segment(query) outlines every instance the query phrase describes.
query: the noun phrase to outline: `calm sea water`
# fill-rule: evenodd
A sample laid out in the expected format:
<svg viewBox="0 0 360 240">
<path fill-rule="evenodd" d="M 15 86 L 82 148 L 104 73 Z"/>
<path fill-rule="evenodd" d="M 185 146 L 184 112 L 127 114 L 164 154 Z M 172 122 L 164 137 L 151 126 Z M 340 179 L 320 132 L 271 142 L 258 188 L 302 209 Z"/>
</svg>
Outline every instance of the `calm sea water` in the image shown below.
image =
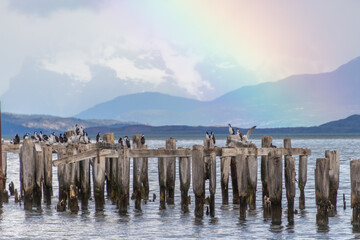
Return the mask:
<svg viewBox="0 0 360 240">
<path fill-rule="evenodd" d="M 246 220 L 239 220 L 239 206 L 231 204 L 232 194 L 231 185 L 229 181 L 229 195 L 230 205 L 223 207 L 221 203 L 220 172 L 220 164 L 217 165 L 216 216 L 212 218 L 205 215 L 203 219 L 196 219 L 193 214 L 194 204 L 190 205 L 190 213 L 182 214 L 180 204 L 179 176 L 177 171 L 175 205 L 167 206 L 167 210 L 159 210 L 159 200 L 142 205 L 142 212 L 133 211 L 135 202 L 131 201 L 128 213 L 125 217 L 118 214 L 116 206 L 112 204 L 110 200 L 106 200 L 104 211 L 96 212 L 93 200 L 89 201 L 89 211 L 73 214 L 68 211 L 59 213 L 55 209 L 58 197 L 57 168 L 53 169 L 54 194 L 50 208 L 44 205 L 41 210 L 25 211 L 22 205 L 15 204 L 13 196 L 0 210 L 0 239 L 93 239 L 109 239 L 130 238 L 134 239 L 181 238 L 212 238 L 277 239 L 291 239 L 311 238 L 322 239 L 345 238 L 360 238 L 360 234 L 354 231 L 351 224 L 352 211 L 350 207 L 350 159 L 360 158 L 360 136 L 286 136 L 292 138 L 292 147 L 310 148 L 313 152 L 308 161 L 308 179 L 305 192 L 306 198 L 306 208 L 295 215 L 293 225 L 288 224 L 286 212 L 286 200 L 285 189 L 283 189 L 283 211 L 281 224 L 273 224 L 270 218 L 264 218 L 261 200 L 260 168 L 258 173 L 257 209 L 247 212 Z M 336 216 L 329 218 L 328 227 L 317 227 L 316 222 L 316 209 L 314 193 L 314 171 L 316 158 L 324 157 L 325 150 L 340 150 L 340 187 L 338 193 L 338 211 Z M 11 181 L 15 182 L 15 187 L 19 189 L 19 158 L 17 154 L 8 154 L 8 178 L 7 185 Z M 150 199 L 154 192 L 159 197 L 157 166 L 157 159 L 149 159 Z M 201 137 L 177 137 L 177 146 L 190 147 L 195 144 L 203 144 Z M 150 148 L 164 147 L 166 137 L 147 138 L 147 143 Z M 277 146 L 282 146 L 282 136 L 273 138 L 273 143 Z M 225 146 L 225 136 L 217 138 L 217 146 Z M 342 200 L 343 192 L 346 196 L 347 209 L 343 211 L 343 204 Z M 257 146 L 261 146 L 261 138 L 255 136 L 253 141 Z M 296 191 L 295 209 L 298 209 L 299 190 Z M 189 192 L 193 202 L 194 198 L 191 186 Z M 298 159 L 296 159 L 296 172 L 298 165 Z"/>
</svg>

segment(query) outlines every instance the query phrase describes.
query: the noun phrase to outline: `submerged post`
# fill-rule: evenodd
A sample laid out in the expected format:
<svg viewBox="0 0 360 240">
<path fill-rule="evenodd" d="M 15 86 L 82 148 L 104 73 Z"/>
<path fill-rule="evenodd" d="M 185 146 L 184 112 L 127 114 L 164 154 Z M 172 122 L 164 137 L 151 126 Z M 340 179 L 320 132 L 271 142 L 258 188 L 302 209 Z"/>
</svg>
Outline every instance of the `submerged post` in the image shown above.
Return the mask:
<svg viewBox="0 0 360 240">
<path fill-rule="evenodd" d="M 129 198 L 130 170 L 130 164 L 129 153 L 128 155 L 129 150 L 125 144 L 122 149 L 119 147 L 118 151 L 119 155 L 118 162 L 117 170 L 118 168 L 117 177 L 117 185 L 119 190 L 118 193 L 119 194 L 118 201 L 119 212 L 124 215 L 127 211 L 127 208 L 129 204 Z"/>
<path fill-rule="evenodd" d="M 91 195 L 90 175 L 90 160 L 88 159 L 82 160 L 84 161 L 79 162 L 80 182 L 80 190 L 81 206 L 82 210 L 87 210 L 88 208 L 88 201 Z M 89 149 L 90 145 L 84 145 L 79 150 L 80 153 L 84 151 L 90 150 Z"/>
<path fill-rule="evenodd" d="M 268 156 L 261 156 L 261 172 L 262 190 L 262 200 L 264 205 L 264 200 L 265 196 L 268 197 L 269 197 L 268 183 L 268 172 L 267 168 Z M 272 143 L 272 137 L 270 136 L 263 136 L 262 139 L 262 147 L 265 148 L 271 147 Z"/>
<path fill-rule="evenodd" d="M 248 174 L 247 172 L 248 180 L 248 193 L 247 195 L 249 207 L 252 211 L 253 210 L 256 208 L 256 199 L 257 183 L 258 163 L 257 156 L 247 156 L 247 160 Z"/>
<path fill-rule="evenodd" d="M 34 147 L 35 161 L 35 176 L 34 195 L 34 200 L 35 204 L 39 207 L 41 206 L 42 194 L 42 190 L 44 179 L 44 156 L 43 151 L 40 145 L 41 144 L 36 143 Z"/>
<path fill-rule="evenodd" d="M 247 177 L 248 171 L 247 164 L 247 160 L 245 155 L 238 155 L 234 158 L 236 159 L 237 181 L 238 191 L 239 195 L 240 211 L 240 218 L 245 219 L 246 215 L 247 206 L 247 202 L 248 182 L 248 175 Z"/>
<path fill-rule="evenodd" d="M 165 158 L 167 159 L 165 161 L 167 165 L 166 176 L 166 200 L 167 204 L 174 204 L 175 185 L 176 171 L 176 157 Z M 166 149 L 176 149 L 176 139 L 171 138 L 166 140 Z"/>
<path fill-rule="evenodd" d="M 189 203 L 188 199 L 188 192 L 190 185 L 191 174 L 190 171 L 190 158 L 188 157 L 180 157 L 179 160 L 179 174 L 180 180 L 181 200 L 181 208 L 184 213 L 190 212 L 188 207 Z M 181 149 L 183 148 L 178 148 Z"/>
<path fill-rule="evenodd" d="M 166 209 L 166 181 L 167 173 L 166 175 L 167 169 L 166 158 L 163 157 L 159 157 L 158 160 L 158 175 L 160 191 L 160 204 L 159 209 L 161 210 Z M 163 148 L 158 148 L 161 149 L 165 149 Z M 181 178 L 181 175 L 180 176 Z"/>
<path fill-rule="evenodd" d="M 229 174 L 231 161 L 231 157 L 221 157 L 221 181 L 222 199 L 222 204 L 224 205 L 228 205 L 228 190 Z"/>
<path fill-rule="evenodd" d="M 205 186 L 204 161 L 204 152 L 203 154 L 204 147 L 199 145 L 195 145 L 193 146 L 192 157 L 192 181 L 193 189 L 195 196 L 195 217 L 203 217 L 204 207 Z"/>
<path fill-rule="evenodd" d="M 340 160 L 340 155 L 339 151 L 335 150 L 336 151 L 331 151 L 327 150 L 326 152 L 325 150 L 325 157 L 329 159 L 329 199 L 332 205 L 330 214 L 332 215 L 330 216 L 334 216 L 337 208 L 337 193 L 339 186 L 339 180 Z"/>
<path fill-rule="evenodd" d="M 210 195 L 210 216 L 213 217 L 215 216 L 215 202 L 216 184 L 216 154 L 215 152 L 211 152 L 210 157 L 210 163 L 209 161 L 210 167 L 210 181 L 209 185 Z"/>
<path fill-rule="evenodd" d="M 142 158 L 134 158 L 133 161 L 133 192 L 135 200 L 135 209 L 137 210 L 141 210 L 141 204 L 143 185 L 143 178 L 142 173 L 143 175 L 143 169 L 145 164 L 145 160 Z M 141 139 L 142 135 L 140 134 L 136 134 L 138 135 L 133 135 L 132 140 L 133 138 L 133 147 L 134 149 L 143 148 L 143 144 L 141 143 Z"/>
<path fill-rule="evenodd" d="M 117 158 L 105 158 L 105 163 L 106 171 L 105 169 L 106 180 L 107 195 L 111 197 L 112 202 L 115 202 L 116 190 L 117 189 L 116 182 L 116 178 L 117 162 Z M 107 133 L 103 134 L 103 141 L 109 143 L 113 143 L 115 142 L 114 137 L 114 133 Z"/>
<path fill-rule="evenodd" d="M 315 187 L 316 201 L 318 212 L 317 210 L 316 220 L 318 225 L 327 225 L 328 223 L 328 209 L 330 204 L 329 199 L 329 159 L 327 158 L 319 158 L 316 160 L 315 177 Z"/>
<path fill-rule="evenodd" d="M 43 146 L 44 169 L 44 180 L 43 189 L 44 197 L 44 201 L 47 205 L 51 205 L 51 196 L 53 195 L 52 184 L 52 147 L 50 146 Z"/>
<path fill-rule="evenodd" d="M 351 208 L 353 208 L 352 223 L 355 228 L 359 229 L 360 227 L 360 159 L 356 159 L 358 160 L 352 160 L 350 163 L 350 169 L 351 189 Z"/>
<path fill-rule="evenodd" d="M 105 157 L 101 157 L 100 155 L 100 151 L 98 149 L 97 157 L 92 159 L 93 163 L 92 165 L 93 169 L 93 184 L 94 192 L 95 204 L 95 208 L 98 212 L 104 209 L 104 205 L 105 201 L 104 196 L 105 173 Z"/>
<path fill-rule="evenodd" d="M 31 210 L 32 208 L 33 202 L 34 196 L 33 198 L 33 193 L 35 182 L 35 173 L 34 144 L 32 140 L 30 139 L 25 139 L 21 148 L 20 153 L 21 171 L 21 175 L 20 179 L 22 180 L 22 186 L 24 194 L 24 206 L 25 210 Z"/>
<path fill-rule="evenodd" d="M 290 156 L 285 156 L 285 178 L 286 194 L 288 205 L 288 215 L 289 223 L 293 223 L 294 205 L 294 200 L 296 191 L 295 186 L 295 158 Z"/>
<path fill-rule="evenodd" d="M 271 207 L 272 219 L 273 224 L 281 224 L 281 213 L 282 201 L 281 203 L 282 197 L 282 170 L 283 172 L 282 163 L 282 155 L 275 150 L 270 152 L 269 151 L 267 162 L 268 189 L 269 193 L 269 199 L 271 203 Z"/>
<path fill-rule="evenodd" d="M 304 190 L 306 185 L 307 179 L 307 162 L 308 156 L 306 155 L 300 155 L 299 158 L 298 180 L 298 186 L 300 190 L 299 204 L 299 208 L 301 209 L 305 209 L 305 192 Z"/>
</svg>

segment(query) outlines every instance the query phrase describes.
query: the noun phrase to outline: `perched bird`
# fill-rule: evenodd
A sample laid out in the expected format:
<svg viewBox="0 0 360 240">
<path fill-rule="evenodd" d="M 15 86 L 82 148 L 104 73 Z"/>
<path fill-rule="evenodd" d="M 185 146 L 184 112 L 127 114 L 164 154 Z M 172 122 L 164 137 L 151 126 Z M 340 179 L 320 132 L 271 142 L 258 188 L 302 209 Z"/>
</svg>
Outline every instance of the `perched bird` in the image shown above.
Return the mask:
<svg viewBox="0 0 360 240">
<path fill-rule="evenodd" d="M 76 125 L 75 123 L 75 133 L 76 135 L 80 135 L 80 130 L 77 123 Z"/>
<path fill-rule="evenodd" d="M 241 141 L 243 141 L 243 135 L 245 135 L 241 132 L 240 131 L 237 127 L 236 132 L 237 130 L 237 135 L 238 135 Z"/>
<path fill-rule="evenodd" d="M 125 143 L 128 148 L 131 148 L 130 141 L 127 135 L 126 137 L 125 135 L 124 139 Z"/>
<path fill-rule="evenodd" d="M 216 142 L 215 138 L 214 133 L 214 132 L 211 131 L 211 135 L 210 138 L 213 142 L 214 146 Z"/>
<path fill-rule="evenodd" d="M 242 140 L 246 143 L 250 142 L 249 141 L 250 136 L 253 131 L 256 127 L 257 126 L 254 126 L 248 130 L 246 135 L 242 136 Z"/>
<path fill-rule="evenodd" d="M 18 135 L 17 133 L 12 141 L 13 144 L 19 144 L 20 142 L 20 137 Z"/>
<path fill-rule="evenodd" d="M 123 142 L 121 136 L 118 141 L 118 143 L 121 145 L 119 146 L 123 146 Z"/>
<path fill-rule="evenodd" d="M 55 135 L 55 142 L 58 143 L 60 142 L 59 137 Z"/>
<path fill-rule="evenodd" d="M 102 141 L 101 138 L 100 133 L 99 131 L 96 137 L 96 142 L 101 142 Z"/>
<path fill-rule="evenodd" d="M 208 132 L 206 132 L 206 139 L 210 139 L 210 136 Z"/>
<path fill-rule="evenodd" d="M 31 134 L 27 133 L 23 136 L 24 141 L 25 139 L 29 139 L 29 135 Z"/>
<path fill-rule="evenodd" d="M 80 136 L 80 142 L 86 144 L 90 143 L 90 140 L 88 136 L 87 131 L 86 133 L 84 130 L 83 135 Z"/>
<path fill-rule="evenodd" d="M 145 138 L 143 133 L 141 139 L 141 144 L 144 145 L 145 143 Z"/>
<path fill-rule="evenodd" d="M 66 143 L 68 142 L 68 139 L 66 133 L 64 133 L 63 136 L 63 142 Z"/>
<path fill-rule="evenodd" d="M 230 123 L 228 124 L 229 128 L 229 131 L 230 135 L 235 135 L 235 132 Z"/>
<path fill-rule="evenodd" d="M 59 137 L 59 141 L 60 143 L 64 143 L 64 139 L 61 133 L 60 133 Z"/>
</svg>

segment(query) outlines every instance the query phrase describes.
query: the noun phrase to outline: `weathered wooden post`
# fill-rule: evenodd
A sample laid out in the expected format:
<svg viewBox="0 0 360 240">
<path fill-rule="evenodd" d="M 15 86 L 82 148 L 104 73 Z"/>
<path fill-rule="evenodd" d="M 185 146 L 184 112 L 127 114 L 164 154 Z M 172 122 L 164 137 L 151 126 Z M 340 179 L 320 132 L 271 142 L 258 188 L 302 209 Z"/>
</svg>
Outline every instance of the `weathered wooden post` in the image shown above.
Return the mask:
<svg viewBox="0 0 360 240">
<path fill-rule="evenodd" d="M 105 168 L 106 181 L 107 193 L 110 197 L 113 203 L 115 201 L 116 192 L 117 188 L 116 183 L 117 168 L 117 159 L 115 158 L 105 158 L 105 164 L 106 170 Z M 114 137 L 114 133 L 107 133 L 103 134 L 103 141 L 109 143 L 113 143 L 115 142 Z"/>
<path fill-rule="evenodd" d="M 21 148 L 20 152 L 21 170 L 21 174 L 22 176 L 20 178 L 22 182 L 22 186 L 24 193 L 24 209 L 26 210 L 30 210 L 32 209 L 33 199 L 33 193 L 35 182 L 35 161 L 34 156 L 35 158 L 34 149 L 34 144 L 32 140 L 30 139 L 25 139 Z"/>
<path fill-rule="evenodd" d="M 181 200 L 181 208 L 184 213 L 190 212 L 188 207 L 189 203 L 188 198 L 188 192 L 190 185 L 191 178 L 190 167 L 190 158 L 186 157 L 180 157 L 179 160 L 179 176 L 180 180 Z M 181 149 L 183 148 L 178 148 Z"/>
<path fill-rule="evenodd" d="M 79 174 L 78 173 L 79 163 L 77 162 L 75 163 L 66 164 L 65 169 L 65 184 L 67 192 L 68 202 L 68 206 L 71 212 L 75 212 L 75 213 L 79 211 L 78 200 L 78 183 L 77 179 Z M 76 155 L 78 151 L 77 148 L 78 148 L 77 144 L 72 146 L 68 146 L 66 150 L 67 150 L 67 155 L 69 156 Z"/>
<path fill-rule="evenodd" d="M 59 200 L 56 207 L 57 211 L 61 212 L 66 211 L 67 201 L 67 194 L 65 184 L 65 164 L 60 164 L 62 165 L 58 165 L 57 173 L 58 175 L 59 191 L 59 195 L 58 193 Z M 62 157 L 66 155 L 66 150 L 64 149 L 60 149 L 58 153 L 58 159 L 64 158 Z"/>
<path fill-rule="evenodd" d="M 193 146 L 192 155 L 192 181 L 193 189 L 195 196 L 195 217 L 203 217 L 204 207 L 205 185 L 205 179 L 204 166 L 205 168 L 204 159 L 204 147 L 199 145 L 195 145 Z"/>
<path fill-rule="evenodd" d="M 264 205 L 264 199 L 266 197 L 264 196 L 269 197 L 268 183 L 268 172 L 267 168 L 268 156 L 261 156 L 261 172 L 262 190 L 262 200 Z M 262 139 L 262 143 L 261 147 L 266 148 L 267 148 L 271 147 L 272 143 L 272 137 L 270 136 L 263 136 Z"/>
<path fill-rule="evenodd" d="M 97 157 L 92 160 L 93 162 L 92 166 L 93 168 L 93 185 L 94 191 L 95 205 L 95 209 L 98 211 L 102 211 L 104 208 L 104 201 L 105 203 L 104 194 L 105 174 L 105 157 L 101 157 L 100 154 L 100 150 L 98 150 Z"/>
<path fill-rule="evenodd" d="M 210 167 L 209 166 L 210 174 L 209 188 L 210 192 L 210 216 L 213 217 L 215 216 L 215 203 L 216 185 L 216 154 L 215 152 L 211 152 L 209 161 Z"/>
<path fill-rule="evenodd" d="M 329 198 L 329 159 L 327 158 L 319 158 L 316 160 L 315 177 L 315 190 L 316 198 L 317 210 L 316 220 L 318 225 L 324 225 L 328 224 L 328 209 L 330 205 Z"/>
<path fill-rule="evenodd" d="M 1 157 L 2 165 L 2 177 L 3 185 L 2 196 L 3 198 L 0 202 L 8 202 L 8 193 L 6 189 L 7 170 L 7 152 L 3 152 L 1 153 L 2 159 Z M 1 135 L 0 138 L 1 140 Z M 1 149 L 1 145 L 0 147 Z M 0 190 L 1 192 L 1 188 Z"/>
<path fill-rule="evenodd" d="M 237 173 L 236 169 L 237 169 L 236 165 L 236 161 L 235 157 L 231 157 L 231 178 L 232 182 L 233 198 L 233 204 L 240 204 L 239 194 L 238 189 Z"/>
<path fill-rule="evenodd" d="M 304 190 L 306 185 L 307 179 L 307 162 L 308 156 L 306 155 L 300 155 L 299 157 L 298 182 L 298 186 L 300 190 L 299 204 L 299 208 L 301 209 L 305 209 L 305 192 Z"/>
<path fill-rule="evenodd" d="M 336 151 L 331 151 L 327 150 L 326 152 L 325 150 L 325 158 L 329 158 L 329 185 L 330 183 L 329 190 L 329 199 L 332 205 L 330 215 L 333 216 L 335 215 L 337 207 L 337 193 L 339 186 L 339 180 L 340 160 L 340 155 L 339 151 L 335 150 Z"/>
<path fill-rule="evenodd" d="M 43 189 L 44 201 L 47 205 L 51 205 L 51 198 L 53 194 L 52 185 L 52 147 L 50 146 L 43 146 L 42 148 L 43 152 L 44 166 L 44 180 Z"/>
<path fill-rule="evenodd" d="M 285 155 L 285 167 L 284 165 L 285 171 L 285 180 L 286 194 L 288 205 L 288 219 L 290 224 L 292 224 L 294 220 L 294 200 L 296 191 L 295 186 L 295 158 L 291 156 L 291 150 L 289 155 Z M 291 143 L 291 139 L 289 138 L 285 138 L 284 141 L 284 148 L 286 149 L 290 149 L 292 148 Z"/>
<path fill-rule="evenodd" d="M 44 157 L 42 149 L 40 145 L 41 144 L 35 143 L 34 147 L 35 163 L 35 176 L 34 195 L 34 203 L 35 203 L 37 207 L 41 207 L 42 193 L 42 185 L 44 181 Z"/>
<path fill-rule="evenodd" d="M 4 189 L 7 189 L 3 186 L 5 186 L 4 181 L 4 177 L 2 173 L 3 173 L 3 161 L 2 146 L 3 142 L 2 141 L 2 133 L 1 128 L 2 130 L 2 125 L 1 114 L 2 116 L 1 109 L 1 101 L 0 104 L 0 206 L 2 206 L 3 201 L 3 197 Z"/>
<path fill-rule="evenodd" d="M 134 158 L 133 161 L 133 192 L 135 200 L 135 209 L 137 210 L 141 210 L 141 206 L 142 192 L 143 188 L 142 184 L 143 176 L 142 178 L 143 169 L 145 164 L 145 160 L 142 158 Z M 133 135 L 133 147 L 134 149 L 143 148 L 141 141 L 142 134 L 137 134 L 137 135 Z"/>
<path fill-rule="evenodd" d="M 360 159 L 356 159 L 358 160 L 352 160 L 350 163 L 350 169 L 351 189 L 351 208 L 353 208 L 352 223 L 355 228 L 359 229 L 360 227 L 360 173 Z"/>
<path fill-rule="evenodd" d="M 268 171 L 267 175 L 268 177 L 267 182 L 269 194 L 269 199 L 271 203 L 271 207 L 272 219 L 273 224 L 281 224 L 281 217 L 282 195 L 282 156 L 280 152 L 276 150 L 269 152 L 267 162 L 267 171 Z"/>
<path fill-rule="evenodd" d="M 166 176 L 166 200 L 167 204 L 174 204 L 175 185 L 176 173 L 176 157 L 170 157 L 165 159 L 165 161 L 167 165 Z M 166 140 L 166 149 L 176 149 L 176 139 L 171 138 Z"/>
<path fill-rule="evenodd" d="M 159 209 L 161 210 L 166 209 L 166 190 L 167 166 L 167 159 L 163 157 L 159 157 L 158 160 L 158 174 L 159 178 L 160 196 L 160 204 Z M 166 149 L 164 148 L 159 148 L 159 150 Z"/>
<path fill-rule="evenodd" d="M 256 208 L 256 201 L 257 181 L 257 177 L 258 163 L 257 156 L 247 156 L 247 160 L 248 174 L 247 173 L 248 179 L 248 193 L 247 195 L 249 207 L 252 211 L 253 210 Z"/>
<path fill-rule="evenodd" d="M 221 181 L 222 199 L 222 204 L 224 205 L 228 205 L 228 190 L 229 174 L 231 161 L 231 157 L 221 157 Z"/>
<path fill-rule="evenodd" d="M 80 187 L 80 191 L 81 205 L 82 210 L 87 210 L 88 208 L 88 201 L 91 195 L 90 175 L 90 159 L 86 159 L 79 162 Z M 79 149 L 79 153 L 84 152 L 85 152 L 90 149 L 90 145 L 84 145 L 80 148 Z"/>
<path fill-rule="evenodd" d="M 246 218 L 247 202 L 248 182 L 248 173 L 247 160 L 245 155 L 237 155 L 235 158 L 236 162 L 237 174 L 237 178 L 238 184 L 237 182 L 239 196 L 240 204 L 240 218 L 244 219 Z"/>
<path fill-rule="evenodd" d="M 119 190 L 118 193 L 119 194 L 118 201 L 119 213 L 123 214 L 127 213 L 127 208 L 129 204 L 129 197 L 130 171 L 130 167 L 129 150 L 126 145 L 121 149 L 120 145 L 118 150 L 119 156 L 117 164 L 118 162 L 117 170 L 118 168 L 117 175 L 117 185 Z"/>
</svg>

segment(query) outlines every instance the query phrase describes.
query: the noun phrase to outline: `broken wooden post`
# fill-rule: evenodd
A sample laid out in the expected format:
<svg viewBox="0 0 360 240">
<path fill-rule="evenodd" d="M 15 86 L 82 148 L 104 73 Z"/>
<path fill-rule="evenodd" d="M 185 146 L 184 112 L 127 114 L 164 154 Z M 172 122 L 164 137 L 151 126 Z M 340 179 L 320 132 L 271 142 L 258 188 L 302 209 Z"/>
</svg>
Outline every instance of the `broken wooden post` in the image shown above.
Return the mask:
<svg viewBox="0 0 360 240">
<path fill-rule="evenodd" d="M 329 150 L 325 151 L 325 158 L 329 158 L 329 185 L 330 183 L 329 190 L 329 199 L 332 205 L 330 215 L 333 216 L 335 215 L 337 207 L 337 193 L 339 186 L 339 180 L 340 160 L 340 154 L 338 150 L 332 151 Z"/>
<path fill-rule="evenodd" d="M 231 161 L 231 157 L 221 157 L 221 181 L 222 199 L 222 204 L 224 205 L 228 205 L 228 190 L 229 174 Z"/>
<path fill-rule="evenodd" d="M 44 169 L 44 180 L 43 189 L 44 201 L 47 205 L 51 205 L 51 198 L 53 194 L 52 185 L 52 147 L 50 146 L 43 146 L 42 149 L 43 149 Z"/>
<path fill-rule="evenodd" d="M 267 166 L 268 156 L 261 156 L 261 172 L 262 190 L 262 200 L 264 205 L 264 201 L 265 197 L 269 197 L 268 182 L 268 173 Z M 271 147 L 272 143 L 272 137 L 270 136 L 263 136 L 262 139 L 262 143 L 261 147 L 266 148 Z"/>
<path fill-rule="evenodd" d="M 232 182 L 233 198 L 233 204 L 239 204 L 240 202 L 238 190 L 237 172 L 236 169 L 237 169 L 236 165 L 236 161 L 235 157 L 231 157 L 231 178 Z"/>
<path fill-rule="evenodd" d="M 258 163 L 257 156 L 247 156 L 247 162 L 248 172 L 247 174 L 248 178 L 248 193 L 247 195 L 249 207 L 252 211 L 253 210 L 256 208 L 256 197 L 257 185 Z"/>
<path fill-rule="evenodd" d="M 56 207 L 57 211 L 61 212 L 66 211 L 67 201 L 67 194 L 65 184 L 65 168 L 66 164 L 61 164 L 63 165 L 58 165 L 57 173 L 58 175 L 59 191 L 59 195 L 58 193 L 59 200 Z M 58 159 L 59 159 L 63 158 L 66 154 L 66 149 L 60 149 L 58 153 Z"/>
<path fill-rule="evenodd" d="M 267 183 L 269 195 L 269 199 L 271 203 L 272 223 L 275 224 L 281 224 L 281 217 L 282 195 L 282 154 L 275 150 L 270 152 L 269 151 L 267 162 L 267 172 L 268 170 L 267 177 L 268 175 Z"/>
<path fill-rule="evenodd" d="M 181 200 L 181 208 L 183 213 L 185 213 L 189 212 L 189 208 L 188 207 L 189 203 L 188 192 L 190 185 L 191 178 L 190 167 L 190 158 L 186 157 L 180 157 L 179 160 L 179 176 L 180 180 Z M 177 149 L 181 149 L 183 148 L 179 148 Z M 159 179 L 160 181 L 160 176 Z"/>
<path fill-rule="evenodd" d="M 2 194 L 3 200 L 1 201 L 6 202 L 8 202 L 8 191 L 6 189 L 7 170 L 7 152 L 3 152 L 1 153 L 2 157 L 2 160 L 1 158 L 2 164 L 2 174 L 3 190 Z M 1 194 L 1 190 L 0 188 L 0 192 Z M 1 135 L 0 137 L 1 139 Z"/>
<path fill-rule="evenodd" d="M 237 183 L 239 196 L 240 206 L 240 218 L 244 219 L 246 218 L 247 202 L 248 181 L 248 173 L 247 160 L 245 155 L 237 155 L 235 158 L 236 162 L 237 174 Z"/>
<path fill-rule="evenodd" d="M 299 208 L 301 209 L 305 209 L 305 192 L 304 190 L 306 185 L 307 179 L 307 162 L 308 156 L 306 155 L 300 155 L 299 157 L 298 182 L 298 186 L 300 190 L 299 204 Z"/>
<path fill-rule="evenodd" d="M 113 203 L 115 201 L 116 189 L 117 189 L 116 184 L 115 177 L 116 179 L 116 167 L 117 163 L 115 162 L 118 161 L 114 158 L 105 158 L 105 171 L 106 179 L 105 177 L 106 183 L 107 193 Z M 107 133 L 103 134 L 103 141 L 109 143 L 113 143 L 115 142 L 114 137 L 114 133 Z"/>
<path fill-rule="evenodd" d="M 285 180 L 286 194 L 288 205 L 288 215 L 289 223 L 293 223 L 294 205 L 294 200 L 296 191 L 295 186 L 295 158 L 290 156 L 285 156 Z"/>
<path fill-rule="evenodd" d="M 329 159 L 327 158 L 319 158 L 316 160 L 315 177 L 315 190 L 316 198 L 317 210 L 316 220 L 318 225 L 324 225 L 328 224 L 328 209 L 330 205 L 329 198 Z"/>
<path fill-rule="evenodd" d="M 118 203 L 119 211 L 122 215 L 123 214 L 127 213 L 127 208 L 129 204 L 129 198 L 130 170 L 130 160 L 128 156 L 129 156 L 129 150 L 126 145 L 121 149 L 120 145 L 118 151 L 119 157 L 117 163 L 118 163 L 117 170 L 117 174 L 118 198 Z"/>
<path fill-rule="evenodd" d="M 91 195 L 90 175 L 90 159 L 86 159 L 79 162 L 79 166 L 80 184 L 80 189 L 79 193 L 81 201 L 81 206 L 82 210 L 87 210 L 88 208 L 88 201 Z M 84 145 L 80 148 L 79 149 L 79 153 L 84 152 L 85 152 L 90 149 L 90 145 Z"/>
<path fill-rule="evenodd" d="M 216 154 L 215 152 L 211 152 L 210 155 L 210 162 L 209 160 L 210 168 L 209 166 L 210 174 L 210 181 L 209 185 L 210 195 L 210 216 L 213 217 L 215 216 L 215 202 L 216 184 Z"/>
<path fill-rule="evenodd" d="M 41 207 L 42 194 L 42 190 L 44 179 L 44 155 L 41 147 L 39 143 L 35 143 L 34 147 L 35 161 L 35 176 L 34 195 L 34 203 L 35 203 L 37 207 Z"/>
<path fill-rule="evenodd" d="M 77 179 L 79 175 L 78 173 L 79 163 L 80 162 L 76 162 L 74 163 L 66 164 L 65 169 L 65 184 L 67 193 L 68 205 L 70 211 L 75 213 L 79 211 L 78 200 L 78 183 Z M 68 156 L 76 155 L 78 151 L 77 149 L 78 145 L 71 145 L 73 146 L 68 146 L 66 150 Z"/>
<path fill-rule="evenodd" d="M 174 204 L 175 187 L 176 171 L 176 157 L 170 157 L 165 160 L 167 166 L 166 175 L 166 200 L 167 204 Z M 176 139 L 170 138 L 171 139 L 166 139 L 166 149 L 176 149 Z"/>
<path fill-rule="evenodd" d="M 160 191 L 160 204 L 159 209 L 162 210 L 166 209 L 166 189 L 167 165 L 167 159 L 163 157 L 159 157 L 158 160 L 158 175 Z M 164 148 L 159 148 L 159 150 L 162 149 L 166 149 Z"/>
<path fill-rule="evenodd" d="M 93 169 L 93 185 L 94 191 L 95 205 L 95 209 L 98 211 L 102 211 L 104 208 L 104 201 L 105 203 L 104 194 L 105 173 L 105 157 L 101 157 L 100 154 L 100 150 L 98 150 L 97 157 L 92 159 L 93 163 L 92 165 Z"/>
<path fill-rule="evenodd" d="M 195 217 L 203 217 L 204 207 L 205 186 L 204 161 L 204 152 L 203 154 L 204 147 L 199 145 L 195 145 L 193 146 L 192 157 L 192 181 L 193 189 L 195 196 Z"/>
<path fill-rule="evenodd" d="M 143 186 L 142 182 L 143 178 L 142 175 L 145 162 L 144 158 L 134 158 L 133 161 L 133 197 L 135 200 L 135 209 L 137 210 L 141 210 L 141 203 Z M 133 147 L 134 149 L 143 148 L 141 141 L 142 134 L 136 134 L 138 135 L 133 135 Z"/>
<path fill-rule="evenodd" d="M 351 208 L 353 208 L 352 223 L 353 226 L 358 229 L 360 228 L 360 159 L 356 159 L 358 160 L 352 160 L 350 163 L 350 169 L 351 189 Z"/>
<path fill-rule="evenodd" d="M 33 199 L 33 193 L 35 182 L 35 173 L 34 144 L 32 140 L 30 139 L 25 139 L 23 142 L 23 146 L 22 146 L 20 151 L 21 171 L 21 175 L 23 175 L 19 178 L 22 180 L 22 186 L 24 194 L 24 209 L 26 210 L 30 210 L 32 209 Z"/>
</svg>

